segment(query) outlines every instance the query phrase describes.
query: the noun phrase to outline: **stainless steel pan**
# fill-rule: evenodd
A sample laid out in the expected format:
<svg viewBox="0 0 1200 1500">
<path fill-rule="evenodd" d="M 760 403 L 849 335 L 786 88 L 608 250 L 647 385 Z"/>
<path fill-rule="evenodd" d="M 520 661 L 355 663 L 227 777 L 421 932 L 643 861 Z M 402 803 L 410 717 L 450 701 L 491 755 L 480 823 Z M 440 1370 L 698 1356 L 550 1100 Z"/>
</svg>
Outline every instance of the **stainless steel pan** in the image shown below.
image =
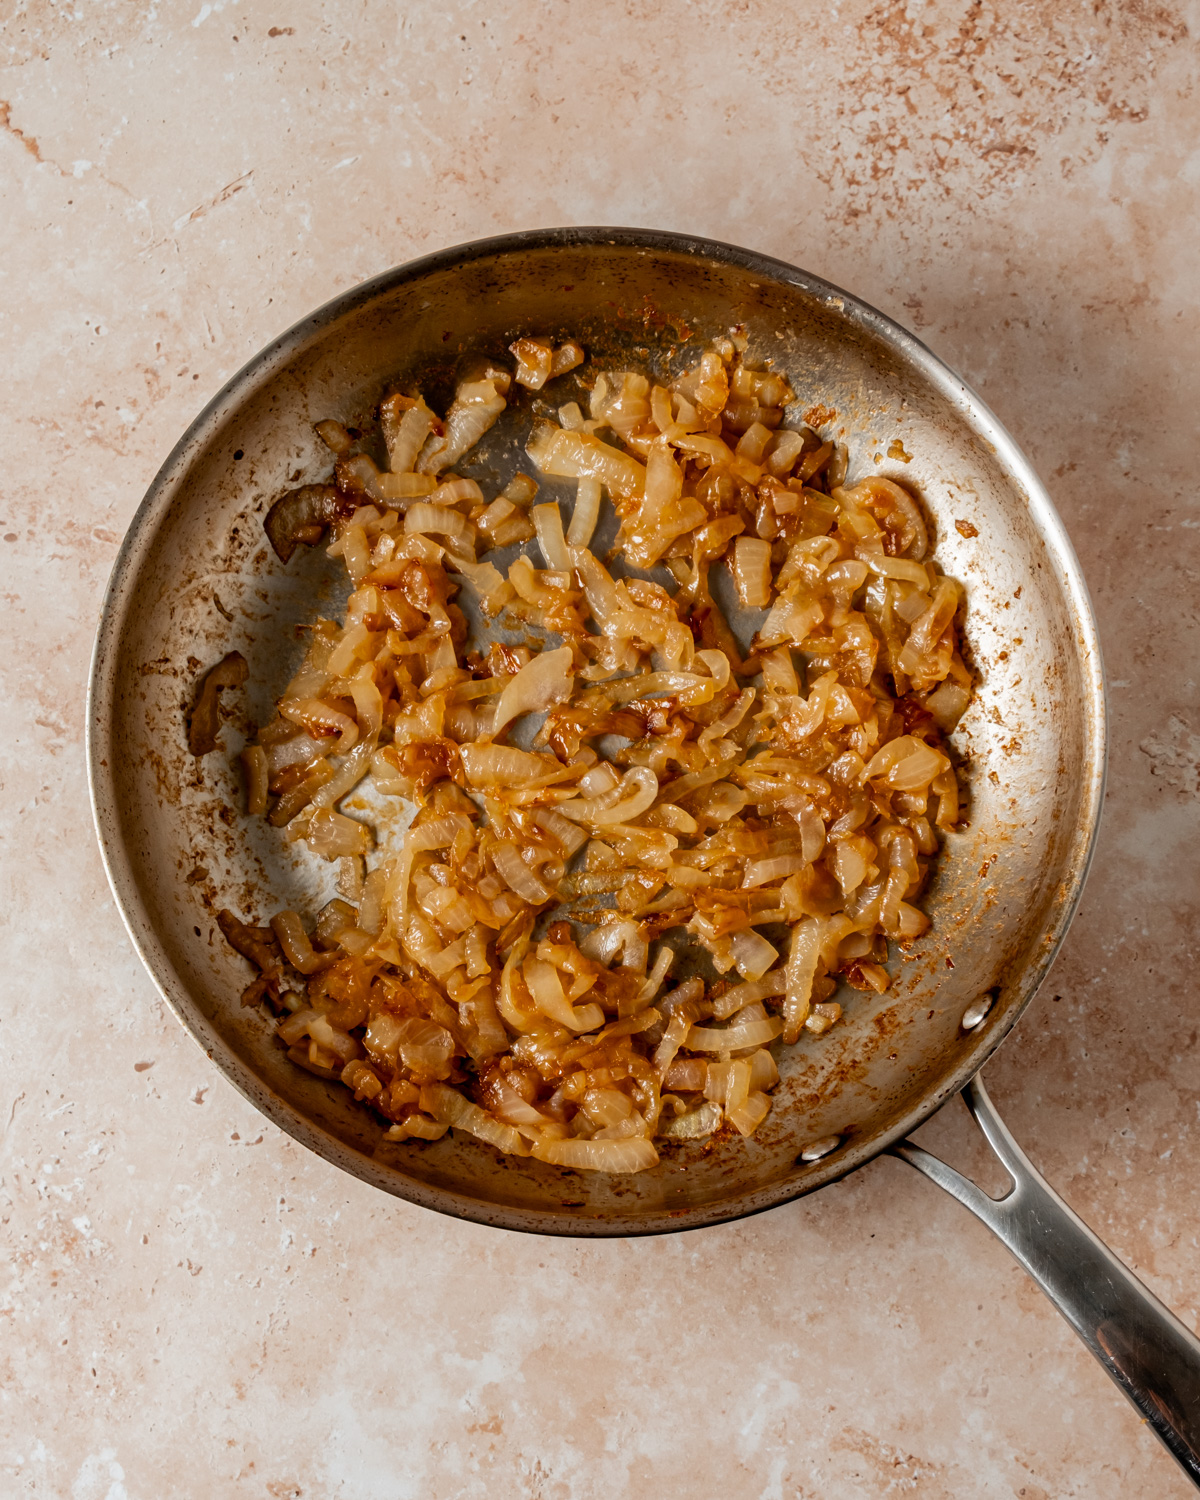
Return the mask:
<svg viewBox="0 0 1200 1500">
<path fill-rule="evenodd" d="M 189 428 L 155 479 L 123 543 L 104 604 L 91 679 L 88 752 L 96 822 L 113 889 L 134 942 L 167 1001 L 226 1078 L 280 1127 L 342 1169 L 419 1205 L 505 1228 L 568 1235 L 631 1235 L 705 1226 L 765 1209 L 819 1188 L 890 1148 L 953 1193 L 1004 1238 L 1192 1476 L 1200 1482 L 1200 1345 L 1053 1195 L 1009 1137 L 974 1076 L 1016 1022 L 1046 974 L 1077 904 L 1095 839 L 1104 778 L 1105 699 L 1095 624 L 1072 548 L 1041 484 L 1010 438 L 971 391 L 915 339 L 866 304 L 795 268 L 725 245 L 644 231 L 579 229 L 506 236 L 428 256 L 345 293 L 284 334 L 236 375 Z M 253 914 L 327 898 L 327 875 L 236 814 L 240 791 L 221 754 L 194 763 L 184 746 L 183 711 L 199 669 L 236 647 L 251 663 L 249 700 L 225 741 L 265 712 L 299 658 L 295 627 L 317 608 L 336 609 L 332 568 L 318 548 L 284 569 L 266 547 L 260 517 L 280 489 L 323 476 L 329 463 L 310 426 L 325 415 L 363 423 L 390 383 L 417 375 L 436 395 L 468 354 L 498 354 L 522 331 L 580 337 L 598 362 L 668 361 L 739 324 L 752 352 L 788 371 L 809 421 L 846 433 L 853 471 L 893 474 L 918 488 L 935 523 L 941 565 L 967 585 L 967 635 L 981 685 L 958 736 L 969 791 L 967 827 L 950 836 L 925 903 L 934 923 L 883 997 L 853 997 L 842 1025 L 790 1052 L 772 1113 L 753 1141 L 682 1144 L 652 1170 L 627 1179 L 575 1173 L 499 1155 L 471 1139 L 385 1146 L 381 1124 L 346 1092 L 288 1063 L 263 1017 L 238 1005 L 244 966 L 215 932 L 213 902 Z M 965 1085 L 969 1104 L 1015 1184 L 996 1202 L 904 1138 Z M 494 479 L 515 463 L 521 433 L 510 425 L 490 451 Z"/>
</svg>

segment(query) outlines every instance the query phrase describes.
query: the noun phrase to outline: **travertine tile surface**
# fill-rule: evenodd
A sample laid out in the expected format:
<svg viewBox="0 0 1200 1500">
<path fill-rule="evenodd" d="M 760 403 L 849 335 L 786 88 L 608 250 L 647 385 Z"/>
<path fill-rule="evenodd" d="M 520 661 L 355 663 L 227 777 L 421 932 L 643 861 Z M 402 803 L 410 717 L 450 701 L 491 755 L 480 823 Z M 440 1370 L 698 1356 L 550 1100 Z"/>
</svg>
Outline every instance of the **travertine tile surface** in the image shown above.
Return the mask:
<svg viewBox="0 0 1200 1500">
<path fill-rule="evenodd" d="M 1051 485 L 1095 594 L 1110 674 L 1113 738 L 1106 824 L 1086 901 L 1049 984 L 988 1072 L 993 1094 L 1034 1159 L 1088 1220 L 1193 1327 L 1200 1315 L 1200 1078 L 1195 971 L 1200 732 L 1196 685 L 1198 315 L 1196 5 L 849 1 L 832 7 L 726 0 L 409 5 L 213 0 L 9 0 L 0 10 L 0 443 L 1 898 L 7 972 L 0 1002 L 0 1493 L 110 1500 L 171 1496 L 354 1497 L 861 1497 L 1182 1497 L 1193 1492 L 1045 1301 L 975 1222 L 900 1163 L 885 1159 L 817 1196 L 747 1223 L 653 1242 L 542 1242 L 443 1219 L 374 1194 L 291 1143 L 234 1095 L 154 995 L 114 912 L 90 829 L 82 751 L 87 657 L 108 568 L 141 494 L 181 430 L 226 377 L 270 337 L 338 290 L 419 252 L 500 230 L 568 223 L 625 223 L 698 231 L 781 255 L 857 292 L 915 330 L 983 392 Z M 977 1161 L 965 1112 L 955 1104 L 924 1131 L 939 1149 Z"/>
</svg>

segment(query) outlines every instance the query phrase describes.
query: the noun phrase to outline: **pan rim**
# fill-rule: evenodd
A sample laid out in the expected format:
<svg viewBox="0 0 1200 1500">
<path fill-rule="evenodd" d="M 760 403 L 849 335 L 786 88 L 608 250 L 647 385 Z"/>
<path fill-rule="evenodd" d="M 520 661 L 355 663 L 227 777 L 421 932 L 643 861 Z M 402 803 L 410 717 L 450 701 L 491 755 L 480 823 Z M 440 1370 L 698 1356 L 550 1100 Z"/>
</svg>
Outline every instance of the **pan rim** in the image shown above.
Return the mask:
<svg viewBox="0 0 1200 1500">
<path fill-rule="evenodd" d="M 325 1160 L 376 1187 L 422 1207 L 489 1226 L 573 1238 L 625 1238 L 711 1227 L 778 1207 L 840 1179 L 883 1153 L 929 1118 L 988 1061 L 1032 1002 L 1057 955 L 1079 905 L 1097 843 L 1107 770 L 1107 701 L 1098 629 L 1079 561 L 1049 493 L 1016 442 L 977 393 L 917 337 L 859 297 L 793 264 L 732 244 L 683 233 L 627 227 L 585 226 L 520 231 L 466 242 L 404 262 L 336 295 L 277 335 L 232 375 L 189 424 L 154 476 L 125 533 L 106 587 L 90 663 L 86 707 L 86 766 L 93 820 L 109 885 L 131 942 L 164 1001 L 223 1076 L 272 1123 Z M 1048 921 L 1040 954 L 1021 971 L 1022 995 L 974 1052 L 866 1147 L 848 1147 L 826 1163 L 814 1163 L 800 1178 L 739 1192 L 698 1209 L 647 1211 L 633 1219 L 510 1206 L 429 1185 L 382 1166 L 315 1125 L 253 1073 L 190 998 L 187 986 L 170 961 L 144 906 L 119 829 L 118 799 L 109 760 L 116 659 L 138 561 L 151 546 L 191 458 L 238 408 L 328 327 L 407 283 L 455 265 L 516 252 L 605 245 L 712 260 L 795 287 L 891 348 L 925 377 L 993 450 L 1024 490 L 1031 513 L 1070 600 L 1077 632 L 1090 773 L 1060 900 Z"/>
</svg>

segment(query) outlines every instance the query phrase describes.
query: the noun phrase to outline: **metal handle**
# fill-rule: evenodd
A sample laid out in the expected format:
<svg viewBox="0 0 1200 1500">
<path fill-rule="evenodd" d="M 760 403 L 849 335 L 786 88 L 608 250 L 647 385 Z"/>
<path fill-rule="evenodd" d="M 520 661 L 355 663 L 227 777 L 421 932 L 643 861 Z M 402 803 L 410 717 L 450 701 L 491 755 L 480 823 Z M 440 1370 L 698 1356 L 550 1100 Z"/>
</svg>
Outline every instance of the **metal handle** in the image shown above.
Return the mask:
<svg viewBox="0 0 1200 1500">
<path fill-rule="evenodd" d="M 1049 1186 L 1029 1161 L 998 1115 L 978 1076 L 963 1090 L 966 1105 L 1013 1182 L 1009 1191 L 998 1200 L 986 1195 L 977 1185 L 908 1139 L 889 1149 L 960 1201 L 989 1227 L 1045 1292 L 1196 1485 L 1200 1489 L 1200 1341 L 1127 1268 Z"/>
</svg>

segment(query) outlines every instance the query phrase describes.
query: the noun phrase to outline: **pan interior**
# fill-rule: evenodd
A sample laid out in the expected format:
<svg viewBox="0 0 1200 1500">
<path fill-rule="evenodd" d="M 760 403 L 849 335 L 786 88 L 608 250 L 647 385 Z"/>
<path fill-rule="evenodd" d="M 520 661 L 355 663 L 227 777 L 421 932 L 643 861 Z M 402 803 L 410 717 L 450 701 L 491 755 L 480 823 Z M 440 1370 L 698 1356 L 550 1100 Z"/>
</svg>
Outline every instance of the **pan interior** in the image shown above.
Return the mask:
<svg viewBox="0 0 1200 1500">
<path fill-rule="evenodd" d="M 115 569 L 97 644 L 89 734 L 97 822 L 115 890 L 133 936 L 169 1002 L 227 1077 L 283 1128 L 356 1176 L 424 1205 L 509 1227 L 572 1234 L 650 1232 L 717 1221 L 778 1203 L 858 1165 L 951 1094 L 1007 1032 L 1044 974 L 1078 897 L 1094 830 L 1102 772 L 1102 695 L 1091 618 L 1070 551 L 1038 482 L 984 409 L 918 344 L 868 308 L 801 272 L 723 247 L 631 232 L 575 231 L 513 237 L 430 258 L 350 293 L 286 335 L 234 378 L 168 459 L 137 516 Z M 196 763 L 187 753 L 182 716 L 198 673 L 233 648 L 251 664 L 245 702 L 222 735 L 228 753 L 265 717 L 303 650 L 296 627 L 339 608 L 339 568 L 317 547 L 282 566 L 266 545 L 260 518 L 281 489 L 326 476 L 330 460 L 310 425 L 326 415 L 363 426 L 386 389 L 419 380 L 435 406 L 445 401 L 464 359 L 500 355 L 520 333 L 580 338 L 594 367 L 676 367 L 733 327 L 745 334 L 748 358 L 785 370 L 799 396 L 788 422 L 807 421 L 849 443 L 852 477 L 881 473 L 914 487 L 932 518 L 940 566 L 967 586 L 966 638 L 978 679 L 977 696 L 954 739 L 967 791 L 967 826 L 949 836 L 923 904 L 934 925 L 908 956 L 891 960 L 895 983 L 883 997 L 847 992 L 845 1019 L 828 1034 L 785 1050 L 773 1110 L 754 1138 L 670 1145 L 657 1168 L 626 1179 L 576 1173 L 501 1155 L 470 1139 L 384 1145 L 382 1124 L 344 1089 L 297 1070 L 273 1040 L 268 1018 L 237 1003 L 249 973 L 215 931 L 215 905 L 261 920 L 284 904 L 311 911 L 332 894 L 333 867 L 285 846 L 277 832 L 243 817 L 233 757 L 219 751 Z M 481 458 L 462 469 L 489 487 L 516 469 L 531 415 L 528 400 L 506 417 Z M 961 1017 L 984 994 L 993 1000 L 984 1023 L 965 1033 Z M 818 1162 L 801 1159 L 812 1142 L 836 1136 L 841 1144 Z"/>
</svg>

